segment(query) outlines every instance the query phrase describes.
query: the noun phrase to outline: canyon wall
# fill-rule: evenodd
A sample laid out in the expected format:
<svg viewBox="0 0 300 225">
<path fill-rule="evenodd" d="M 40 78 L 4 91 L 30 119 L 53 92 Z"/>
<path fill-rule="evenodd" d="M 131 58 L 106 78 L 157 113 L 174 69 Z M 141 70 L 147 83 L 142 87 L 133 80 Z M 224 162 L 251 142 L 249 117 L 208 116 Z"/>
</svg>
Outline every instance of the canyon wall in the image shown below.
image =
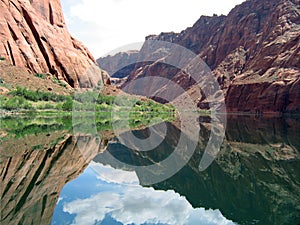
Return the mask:
<svg viewBox="0 0 300 225">
<path fill-rule="evenodd" d="M 147 41 L 164 41 L 180 45 L 198 54 L 210 68 L 224 93 L 228 111 L 258 113 L 267 112 L 271 113 L 300 112 L 300 51 L 300 0 L 248 0 L 232 9 L 227 16 L 202 16 L 194 25 L 179 33 L 170 32 L 157 35 L 149 35 L 146 39 L 145 43 L 140 52 L 139 57 L 142 58 L 146 54 L 153 56 L 168 49 L 165 48 L 157 49 L 147 48 Z M 172 58 L 172 62 L 179 63 L 182 57 L 179 53 L 172 56 L 165 54 L 163 58 L 150 63 L 137 64 L 131 72 L 122 87 L 128 86 L 133 81 L 143 77 L 161 76 L 173 81 L 192 93 L 198 88 L 190 77 L 181 71 L 162 64 L 166 57 Z M 193 100 L 201 108 L 207 108 L 206 98 L 201 96 Z M 160 93 L 164 88 L 159 84 L 153 84 Z"/>
<path fill-rule="evenodd" d="M 32 73 L 49 73 L 61 80 L 65 80 L 71 87 L 89 87 L 95 85 L 100 81 L 107 79 L 107 74 L 96 66 L 94 58 L 85 46 L 80 42 L 75 39 L 69 34 L 64 18 L 59 0 L 44 0 L 40 1 L 34 0 L 26 0 L 22 1 L 16 0 L 0 0 L 0 7 L 1 12 L 0 23 L 0 56 L 10 61 L 12 65 L 25 68 Z"/>
</svg>

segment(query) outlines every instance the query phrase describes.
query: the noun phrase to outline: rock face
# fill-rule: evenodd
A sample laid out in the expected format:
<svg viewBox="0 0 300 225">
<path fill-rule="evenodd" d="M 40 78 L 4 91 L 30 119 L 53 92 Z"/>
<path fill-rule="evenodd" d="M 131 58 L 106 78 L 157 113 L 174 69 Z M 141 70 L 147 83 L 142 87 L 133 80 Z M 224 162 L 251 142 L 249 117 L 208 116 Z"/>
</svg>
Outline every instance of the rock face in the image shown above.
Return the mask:
<svg viewBox="0 0 300 225">
<path fill-rule="evenodd" d="M 108 56 L 97 59 L 97 62 L 99 66 L 109 73 L 111 77 L 110 80 L 113 84 L 120 86 L 122 86 L 131 72 L 135 67 L 135 63 L 138 59 L 139 51 L 135 50 L 131 50 L 126 52 L 121 52 L 114 55 L 108 55 Z"/>
<path fill-rule="evenodd" d="M 148 40 L 154 40 L 170 42 L 180 45 L 192 51 L 201 57 L 210 68 L 217 79 L 226 97 L 227 111 L 242 111 L 255 113 L 266 112 L 300 112 L 300 88 L 299 84 L 300 76 L 300 4 L 300 0 L 249 0 L 237 6 L 226 16 L 202 16 L 193 26 L 179 33 L 170 32 L 146 37 L 145 45 Z M 171 67 L 163 66 L 159 63 L 163 58 L 153 63 L 141 65 L 137 65 L 131 73 L 125 85 L 141 77 L 159 75 L 179 83 L 183 88 L 195 89 L 194 84 L 187 75 Z M 145 54 L 153 55 L 158 54 L 159 50 L 151 51 L 144 46 L 141 50 L 140 55 Z M 199 107 L 205 107 L 205 98 L 200 97 L 194 100 Z M 180 54 L 173 58 L 176 62 L 182 61 Z M 162 47 L 159 51 L 165 51 Z"/>
<path fill-rule="evenodd" d="M 52 1 L 48 0 L 36 1 L 1 0 L 0 3 L 1 16 L 0 21 L 0 56 L 10 60 L 13 65 L 27 68 L 31 73 L 50 73 L 56 76 L 59 80 L 64 80 L 73 87 L 88 87 L 96 84 L 102 79 L 107 78 L 107 74 L 94 65 L 95 61 L 92 55 L 82 43 L 71 37 L 67 29 L 64 19 L 61 6 L 59 0 Z M 95 77 L 90 74 L 97 74 Z"/>
</svg>

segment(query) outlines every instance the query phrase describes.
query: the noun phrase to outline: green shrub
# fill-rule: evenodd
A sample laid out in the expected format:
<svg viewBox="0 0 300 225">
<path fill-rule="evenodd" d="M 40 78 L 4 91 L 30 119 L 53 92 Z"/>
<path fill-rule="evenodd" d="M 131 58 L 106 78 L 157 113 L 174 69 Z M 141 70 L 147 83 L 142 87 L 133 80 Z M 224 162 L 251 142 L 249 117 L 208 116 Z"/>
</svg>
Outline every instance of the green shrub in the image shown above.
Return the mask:
<svg viewBox="0 0 300 225">
<path fill-rule="evenodd" d="M 59 80 L 55 77 L 53 77 L 52 80 L 53 83 L 56 84 L 57 84 L 63 87 L 67 87 L 67 85 L 60 80 Z"/>
<path fill-rule="evenodd" d="M 44 79 L 47 77 L 47 74 L 36 73 L 35 75 L 34 73 L 34 76 L 39 78 Z"/>
<path fill-rule="evenodd" d="M 1 103 L 1 108 L 3 108 L 7 110 L 11 110 L 26 109 L 33 109 L 33 108 L 32 104 L 23 98 L 18 96 L 15 97 L 6 99 Z"/>
<path fill-rule="evenodd" d="M 274 82 L 278 81 L 279 77 L 278 76 L 274 76 L 273 79 Z"/>
<path fill-rule="evenodd" d="M 95 109 L 97 112 L 101 112 L 105 111 L 106 112 L 111 110 L 111 106 L 110 108 L 109 106 L 105 104 L 100 104 L 102 105 L 96 105 Z"/>
<path fill-rule="evenodd" d="M 34 147 L 33 145 L 32 150 L 36 151 L 34 150 L 42 150 L 43 148 L 43 146 L 41 145 L 37 145 L 35 146 Z"/>
<path fill-rule="evenodd" d="M 44 105 L 45 109 L 53 109 L 54 107 L 54 105 L 47 103 Z"/>
<path fill-rule="evenodd" d="M 59 85 L 63 87 L 67 87 L 68 86 L 64 83 L 60 81 L 59 80 Z"/>
<path fill-rule="evenodd" d="M 36 107 L 38 109 L 53 109 L 56 107 L 52 104 L 48 103 L 44 104 L 41 104 Z"/>
<path fill-rule="evenodd" d="M 4 57 L 0 57 L 0 61 L 4 61 L 6 59 Z"/>
<path fill-rule="evenodd" d="M 112 96 L 98 95 L 97 102 L 99 104 L 105 103 L 109 105 L 112 105 L 113 101 L 114 103 L 115 97 Z"/>
<path fill-rule="evenodd" d="M 58 110 L 62 110 L 62 107 L 63 103 L 59 103 L 54 107 Z"/>
<path fill-rule="evenodd" d="M 11 98 L 9 99 L 5 102 L 3 107 L 5 108 L 3 109 L 12 110 L 19 109 L 20 105 L 20 103 L 22 103 L 21 99 L 22 100 L 24 99 L 17 97 L 13 97 L 15 98 Z"/>
<path fill-rule="evenodd" d="M 60 83 L 59 82 L 59 81 L 56 77 L 52 77 L 52 82 L 56 84 Z"/>
<path fill-rule="evenodd" d="M 33 91 L 17 86 L 16 90 L 10 92 L 9 94 L 13 95 L 14 96 L 21 96 L 28 100 L 35 101 L 33 102 L 42 101 L 48 101 L 61 102 L 66 100 L 68 96 L 60 95 L 53 93 L 47 92 L 43 92 L 39 90 Z"/>
<path fill-rule="evenodd" d="M 30 110 L 28 109 L 34 109 L 33 105 L 29 102 L 27 101 L 25 101 L 22 106 L 22 108 Z"/>
<path fill-rule="evenodd" d="M 95 103 L 96 101 L 97 96 L 98 94 L 97 92 L 87 91 L 86 92 L 78 93 L 77 93 L 75 98 L 76 100 L 77 101 L 83 103 Z"/>
<path fill-rule="evenodd" d="M 69 97 L 70 98 L 66 98 L 68 99 L 63 103 L 61 107 L 62 107 L 62 110 L 67 111 L 72 111 L 73 107 L 73 100 Z"/>
</svg>

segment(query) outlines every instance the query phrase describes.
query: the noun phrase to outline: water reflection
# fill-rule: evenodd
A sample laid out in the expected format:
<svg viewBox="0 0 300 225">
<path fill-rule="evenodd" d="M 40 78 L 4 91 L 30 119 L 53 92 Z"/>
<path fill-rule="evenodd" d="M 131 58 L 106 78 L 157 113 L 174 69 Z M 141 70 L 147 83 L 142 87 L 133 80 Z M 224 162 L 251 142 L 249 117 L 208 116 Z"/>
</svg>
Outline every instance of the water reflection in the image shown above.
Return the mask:
<svg viewBox="0 0 300 225">
<path fill-rule="evenodd" d="M 200 137 L 197 149 L 187 165 L 176 174 L 165 181 L 144 187 L 140 186 L 142 176 L 129 165 L 146 165 L 163 160 L 171 154 L 181 132 L 178 125 L 167 123 L 167 136 L 157 148 L 148 152 L 140 152 L 129 149 L 118 142 L 110 131 L 101 131 L 100 142 L 91 136 L 73 137 L 66 118 L 53 120 L 50 124 L 42 119 L 31 122 L 20 120 L 6 121 L 0 133 L 1 149 L 1 223 L 6 224 L 174 224 L 229 224 L 233 222 L 240 224 L 300 224 L 300 218 L 300 143 L 300 127 L 299 118 L 260 118 L 235 116 L 228 118 L 226 136 L 217 159 L 206 170 L 201 172 L 198 167 L 210 134 L 209 117 L 199 117 L 200 128 Z M 85 141 L 87 147 L 83 157 L 81 151 L 75 146 L 79 138 Z M 122 166 L 111 163 L 105 159 L 108 153 L 123 162 Z M 150 134 L 148 128 L 135 132 L 136 137 L 145 138 Z"/>
<path fill-rule="evenodd" d="M 58 203 L 57 208 L 54 214 L 52 224 L 60 224 L 61 218 L 65 219 L 66 224 L 140 224 L 174 224 L 178 225 L 187 224 L 234 224 L 229 221 L 217 210 L 206 210 L 203 208 L 198 208 L 194 209 L 188 201 L 183 197 L 171 190 L 163 191 L 143 187 L 139 185 L 139 181 L 134 172 L 128 172 L 114 169 L 109 166 L 104 166 L 98 163 L 92 162 L 85 172 L 76 180 L 66 185 L 62 192 L 61 196 L 62 200 Z M 78 188 L 82 190 L 86 196 L 78 196 Z"/>
<path fill-rule="evenodd" d="M 198 167 L 210 133 L 208 117 L 199 118 L 201 129 L 201 138 L 196 152 L 188 164 L 175 175 L 163 182 L 151 186 L 158 190 L 174 190 L 181 195 L 186 197 L 194 208 L 203 207 L 213 209 L 219 209 L 225 217 L 239 224 L 298 224 L 300 220 L 300 196 L 300 163 L 299 146 L 300 126 L 298 118 L 262 118 L 234 116 L 228 118 L 228 122 L 225 139 L 220 153 L 215 161 L 207 170 L 200 172 Z M 131 150 L 117 142 L 109 144 L 106 152 L 96 157 L 95 162 L 108 163 L 105 156 L 108 152 L 122 162 L 138 165 L 149 162 L 155 162 L 171 153 L 171 146 L 176 145 L 177 138 L 180 134 L 178 127 L 168 123 L 168 130 L 172 130 L 161 146 L 150 152 L 140 152 Z M 146 135 L 147 131 L 139 131 L 140 136 Z M 131 169 L 130 165 L 126 167 L 121 169 Z M 114 167 L 118 168 L 117 163 Z"/>
<path fill-rule="evenodd" d="M 99 153 L 98 149 L 91 149 L 85 153 L 86 158 L 83 158 L 81 153 L 76 147 L 76 141 L 68 128 L 69 123 L 71 118 L 41 118 L 37 117 L 31 118 L 6 118 L 1 121 L 1 137 L 0 141 L 1 153 L 0 175 L 1 181 L 1 202 L 0 206 L 1 216 L 0 224 L 50 224 L 52 219 L 53 212 L 62 189 L 67 182 L 75 178 L 84 171 L 90 161 Z M 90 137 L 86 137 L 88 142 Z"/>
</svg>

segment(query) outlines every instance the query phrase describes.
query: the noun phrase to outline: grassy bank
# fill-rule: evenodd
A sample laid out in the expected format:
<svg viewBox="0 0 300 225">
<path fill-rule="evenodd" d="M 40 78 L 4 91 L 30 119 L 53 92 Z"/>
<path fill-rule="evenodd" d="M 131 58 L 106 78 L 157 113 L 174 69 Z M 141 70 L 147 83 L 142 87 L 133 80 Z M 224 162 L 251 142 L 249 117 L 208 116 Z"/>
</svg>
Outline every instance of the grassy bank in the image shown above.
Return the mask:
<svg viewBox="0 0 300 225">
<path fill-rule="evenodd" d="M 137 98 L 125 96 L 124 97 L 106 96 L 99 94 L 95 91 L 89 91 L 81 93 L 77 93 L 76 95 L 62 95 L 48 92 L 44 92 L 37 90 L 33 91 L 18 86 L 16 89 L 10 91 L 4 95 L 0 95 L 0 109 L 8 111 L 19 112 L 49 111 L 63 111 L 67 112 L 74 111 L 87 111 L 106 112 L 114 110 L 121 111 L 126 111 L 130 110 L 134 112 L 169 113 L 174 112 L 174 109 L 170 106 L 162 105 L 151 100 L 143 101 Z"/>
<path fill-rule="evenodd" d="M 1 124 L 1 129 L 4 133 L 0 139 L 15 138 L 19 138 L 40 133 L 46 133 L 61 130 L 70 130 L 75 129 L 83 133 L 90 133 L 95 127 L 97 131 L 106 130 L 111 130 L 116 127 L 122 129 L 128 127 L 133 128 L 150 125 L 159 120 L 170 121 L 175 117 L 175 109 L 171 106 L 163 105 L 147 99 L 142 100 L 135 97 L 124 96 L 120 97 L 102 95 L 95 91 L 84 92 L 73 95 L 61 95 L 55 93 L 29 90 L 18 86 L 16 89 L 11 90 L 4 95 L 0 95 L 0 108 L 2 113 Z"/>
</svg>

